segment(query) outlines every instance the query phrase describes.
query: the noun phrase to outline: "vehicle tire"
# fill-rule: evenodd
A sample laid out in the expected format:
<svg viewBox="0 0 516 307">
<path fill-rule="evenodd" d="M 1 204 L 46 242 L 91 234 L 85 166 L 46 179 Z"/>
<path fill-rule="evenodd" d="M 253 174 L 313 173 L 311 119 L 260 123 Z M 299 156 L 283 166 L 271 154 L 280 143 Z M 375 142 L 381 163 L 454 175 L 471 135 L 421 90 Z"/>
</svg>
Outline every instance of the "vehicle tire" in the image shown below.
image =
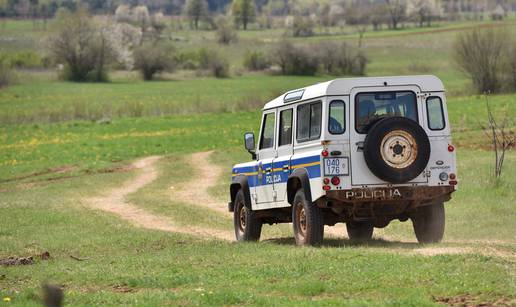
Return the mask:
<svg viewBox="0 0 516 307">
<path fill-rule="evenodd" d="M 246 204 L 244 194 L 241 188 L 237 193 L 235 198 L 234 221 L 235 235 L 237 241 L 258 241 L 261 235 L 262 225 L 262 221 L 256 216 L 256 212 L 251 209 L 251 204 Z"/>
<path fill-rule="evenodd" d="M 373 234 L 374 229 L 374 225 L 372 223 L 368 222 L 348 222 L 347 224 L 346 222 L 346 227 L 349 239 L 353 241 L 367 241 L 371 239 Z"/>
<path fill-rule="evenodd" d="M 418 208 L 416 213 L 411 217 L 415 234 L 417 239 L 419 243 L 436 243 L 441 241 L 443 237 L 445 228 L 445 211 L 443 203 L 438 203 L 429 205 Z"/>
<path fill-rule="evenodd" d="M 316 246 L 322 243 L 324 235 L 324 222 L 323 215 L 320 208 L 307 200 L 303 189 L 299 189 L 296 193 L 294 198 L 294 202 L 292 210 L 292 218 L 295 241 L 297 245 L 305 245 Z"/>
<path fill-rule="evenodd" d="M 368 167 L 375 176 L 385 181 L 393 183 L 402 183 L 407 182 L 417 177 L 424 170 L 428 163 L 430 155 L 430 144 L 428 136 L 422 127 L 416 122 L 410 119 L 402 117 L 390 117 L 381 120 L 374 124 L 369 130 L 364 142 L 363 152 L 365 161 Z"/>
</svg>

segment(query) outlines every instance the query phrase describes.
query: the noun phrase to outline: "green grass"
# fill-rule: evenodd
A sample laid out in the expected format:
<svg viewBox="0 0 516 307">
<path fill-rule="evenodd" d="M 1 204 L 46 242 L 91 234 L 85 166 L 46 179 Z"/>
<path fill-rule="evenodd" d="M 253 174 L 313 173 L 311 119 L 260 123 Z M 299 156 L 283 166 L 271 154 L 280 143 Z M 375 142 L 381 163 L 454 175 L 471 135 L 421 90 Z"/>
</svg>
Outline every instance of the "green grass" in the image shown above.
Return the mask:
<svg viewBox="0 0 516 307">
<path fill-rule="evenodd" d="M 445 243 L 423 247 L 449 249 L 472 249 L 469 254 L 421 256 L 410 223 L 394 222 L 379 233 L 387 234 L 391 241 L 375 240 L 367 245 L 357 245 L 345 240 L 328 239 L 322 248 L 298 248 L 294 246 L 290 225 L 264 226 L 264 241 L 254 244 L 240 244 L 201 239 L 185 235 L 138 229 L 112 215 L 85 208 L 84 199 L 120 185 L 138 173 L 123 169 L 132 159 L 156 154 L 165 156 L 158 164 L 159 178 L 127 198 L 134 205 L 163 216 L 178 226 L 193 225 L 228 231 L 232 229 L 231 217 L 205 210 L 171 197 L 171 189 L 195 177 L 186 160 L 190 153 L 215 149 L 212 161 L 224 167 L 224 176 L 209 192 L 222 202 L 227 200 L 231 165 L 251 159 L 242 147 L 243 131 L 257 131 L 261 107 L 265 100 L 287 90 L 326 80 L 332 77 L 275 77 L 253 74 L 222 80 L 207 78 L 197 79 L 179 74 L 172 75 L 172 81 L 143 82 L 135 80 L 134 74 L 115 73 L 110 84 L 77 84 L 57 81 L 50 73 L 21 73 L 21 83 L 0 91 L 0 257 L 33 255 L 48 250 L 53 258 L 28 266 L 0 267 L 0 299 L 10 296 L 12 305 L 33 305 L 39 302 L 41 282 L 49 282 L 64 286 L 67 305 L 404 305 L 434 305 L 438 301 L 448 299 L 476 304 L 484 303 L 513 304 L 516 295 L 514 260 L 506 256 L 516 254 L 515 240 L 516 154 L 507 152 L 504 174 L 500 180 L 493 180 L 493 155 L 479 125 L 485 121 L 485 103 L 482 97 L 466 95 L 470 82 L 452 65 L 450 47 L 456 34 L 465 27 L 487 25 L 492 23 L 456 23 L 425 29 L 414 28 L 366 33 L 365 48 L 371 59 L 368 75 L 431 73 L 442 78 L 448 91 L 448 106 L 459 163 L 459 189 L 447 205 Z M 45 31 L 32 31 L 30 21 L 9 21 L 0 31 L 0 50 L 12 52 L 37 48 L 36 39 Z M 257 46 L 268 48 L 282 30 L 240 32 L 240 43 L 222 48 L 237 73 L 245 49 Z M 179 31 L 173 35 L 185 37 L 176 47 L 183 50 L 200 47 L 221 48 L 213 42 L 213 32 Z M 489 98 L 498 116 L 505 114 L 512 120 L 516 113 L 516 95 L 500 95 Z M 356 43 L 353 28 L 331 29 L 331 34 L 296 41 L 316 45 L 322 38 Z M 72 260 L 71 255 L 88 259 L 84 261 Z"/>
<path fill-rule="evenodd" d="M 50 261 L 37 261 L 35 265 L 2 268 L 0 282 L 0 297 L 10 297 L 15 305 L 35 304 L 39 299 L 39 288 L 42 281 L 63 285 L 68 305 L 145 305 L 168 304 L 219 305 L 223 304 L 294 305 L 322 304 L 379 305 L 430 305 L 440 298 L 466 297 L 476 303 L 500 301 L 509 302 L 514 296 L 514 265 L 503 258 L 474 255 L 444 255 L 432 257 L 412 255 L 411 251 L 419 247 L 415 244 L 377 241 L 368 246 L 353 245 L 346 241 L 328 240 L 321 249 L 296 248 L 290 238 L 281 237 L 256 244 L 241 244 L 199 240 L 188 236 L 137 229 L 110 215 L 84 208 L 81 200 L 84 196 L 97 194 L 99 189 L 107 189 L 118 185 L 134 173 L 112 173 L 84 176 L 28 189 L 17 189 L 4 193 L 0 201 L 1 212 L 7 212 L 0 233 L 0 258 L 12 255 L 26 255 L 49 251 L 52 257 Z M 166 198 L 156 199 L 153 194 L 178 181 L 166 170 L 157 182 L 130 197 L 138 205 L 163 213 L 174 221 L 188 218 L 174 213 L 184 208 Z M 179 166 L 178 177 L 186 174 L 175 156 L 162 162 L 163 168 Z M 162 209 L 152 209 L 151 199 L 160 200 Z M 70 255 L 88 259 L 80 262 L 71 259 Z M 199 221 L 211 225 L 221 222 L 207 221 L 201 217 Z M 197 215 L 201 210 L 192 209 L 186 213 Z M 477 238 L 474 233 L 469 238 Z"/>
</svg>

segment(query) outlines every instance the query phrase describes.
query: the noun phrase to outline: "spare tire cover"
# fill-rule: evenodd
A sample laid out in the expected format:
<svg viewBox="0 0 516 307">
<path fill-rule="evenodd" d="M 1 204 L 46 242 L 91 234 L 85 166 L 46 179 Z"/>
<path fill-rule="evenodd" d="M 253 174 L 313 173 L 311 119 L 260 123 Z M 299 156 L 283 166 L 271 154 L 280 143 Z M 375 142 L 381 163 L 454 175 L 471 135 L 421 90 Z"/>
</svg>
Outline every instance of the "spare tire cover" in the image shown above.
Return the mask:
<svg viewBox="0 0 516 307">
<path fill-rule="evenodd" d="M 393 183 L 405 183 L 417 177 L 424 170 L 428 163 L 430 155 L 430 143 L 427 134 L 418 123 L 410 119 L 402 117 L 391 117 L 379 121 L 370 128 L 364 142 L 363 152 L 366 164 L 373 174 L 385 181 Z"/>
</svg>

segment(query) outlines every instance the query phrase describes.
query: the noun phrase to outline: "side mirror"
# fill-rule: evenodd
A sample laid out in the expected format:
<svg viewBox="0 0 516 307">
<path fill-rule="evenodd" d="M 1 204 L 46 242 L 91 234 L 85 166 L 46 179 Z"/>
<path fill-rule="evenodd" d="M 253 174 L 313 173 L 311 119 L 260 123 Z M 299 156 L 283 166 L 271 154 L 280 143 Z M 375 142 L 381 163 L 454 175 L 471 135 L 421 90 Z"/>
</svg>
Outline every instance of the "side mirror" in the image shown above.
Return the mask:
<svg viewBox="0 0 516 307">
<path fill-rule="evenodd" d="M 253 159 L 256 159 L 255 146 L 254 132 L 247 132 L 244 134 L 245 146 L 246 150 L 250 153 L 251 153 Z"/>
</svg>

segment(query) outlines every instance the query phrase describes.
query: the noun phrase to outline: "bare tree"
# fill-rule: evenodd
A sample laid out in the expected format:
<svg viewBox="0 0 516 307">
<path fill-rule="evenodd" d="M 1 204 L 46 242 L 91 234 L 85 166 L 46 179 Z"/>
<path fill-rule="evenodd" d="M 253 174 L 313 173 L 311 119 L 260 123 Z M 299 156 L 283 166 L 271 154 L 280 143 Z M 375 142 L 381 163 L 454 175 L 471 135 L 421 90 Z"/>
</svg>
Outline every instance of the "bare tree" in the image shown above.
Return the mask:
<svg viewBox="0 0 516 307">
<path fill-rule="evenodd" d="M 489 96 L 485 95 L 486 104 L 488 119 L 488 126 L 481 125 L 482 128 L 487 137 L 490 139 L 495 153 L 495 177 L 498 178 L 501 176 L 502 172 L 505 155 L 506 151 L 516 144 L 516 136 L 514 132 L 508 129 L 508 115 L 506 112 L 501 124 L 497 121 L 492 112 L 491 106 L 490 106 L 488 97 Z"/>
<path fill-rule="evenodd" d="M 385 1 L 387 5 L 390 16 L 390 23 L 392 27 L 394 30 L 398 29 L 399 23 L 402 22 L 405 17 L 406 13 L 406 5 L 404 0 L 385 0 Z"/>
<path fill-rule="evenodd" d="M 347 8 L 345 17 L 348 24 L 353 25 L 356 30 L 358 34 L 358 48 L 362 47 L 363 38 L 366 32 L 371 21 L 370 13 L 371 9 L 370 5 L 360 4 L 362 5 L 356 4 L 358 5 L 352 5 Z"/>
</svg>

